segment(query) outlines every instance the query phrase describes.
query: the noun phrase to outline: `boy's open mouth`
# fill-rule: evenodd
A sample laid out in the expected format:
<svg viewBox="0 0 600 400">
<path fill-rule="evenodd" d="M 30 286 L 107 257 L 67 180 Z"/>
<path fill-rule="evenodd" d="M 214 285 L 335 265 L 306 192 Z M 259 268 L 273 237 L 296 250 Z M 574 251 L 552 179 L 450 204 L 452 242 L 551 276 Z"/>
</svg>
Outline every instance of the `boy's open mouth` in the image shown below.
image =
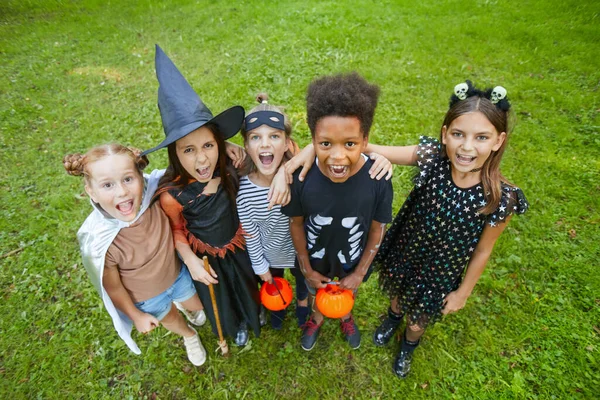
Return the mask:
<svg viewBox="0 0 600 400">
<path fill-rule="evenodd" d="M 459 164 L 464 165 L 469 165 L 473 163 L 477 157 L 473 156 L 469 156 L 463 155 L 457 153 L 456 155 L 456 159 Z"/>
<path fill-rule="evenodd" d="M 349 167 L 350 166 L 336 165 L 329 165 L 328 167 L 330 172 L 333 177 L 338 178 L 342 178 L 348 173 Z"/>
<path fill-rule="evenodd" d="M 210 167 L 208 166 L 206 167 L 204 167 L 196 169 L 196 171 L 200 179 L 202 180 L 211 178 L 210 173 Z"/>
<path fill-rule="evenodd" d="M 133 200 L 129 200 L 120 203 L 116 205 L 116 208 L 121 214 L 126 215 L 130 214 L 133 210 Z"/>
<path fill-rule="evenodd" d="M 270 166 L 272 163 L 274 159 L 274 157 L 272 153 L 268 152 L 264 152 L 259 154 L 259 158 L 262 165 L 266 166 Z"/>
</svg>

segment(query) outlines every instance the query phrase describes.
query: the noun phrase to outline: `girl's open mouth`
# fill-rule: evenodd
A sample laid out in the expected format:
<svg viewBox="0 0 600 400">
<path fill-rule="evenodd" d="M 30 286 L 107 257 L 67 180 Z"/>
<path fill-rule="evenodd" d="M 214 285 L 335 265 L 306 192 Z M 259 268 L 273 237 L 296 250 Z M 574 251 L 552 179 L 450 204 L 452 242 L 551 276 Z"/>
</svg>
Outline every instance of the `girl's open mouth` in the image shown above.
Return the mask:
<svg viewBox="0 0 600 400">
<path fill-rule="evenodd" d="M 210 179 L 211 177 L 210 171 L 210 167 L 202 167 L 204 168 L 200 168 L 196 169 L 196 171 L 198 174 L 198 175 L 201 180 Z"/>
<path fill-rule="evenodd" d="M 259 154 L 259 158 L 262 165 L 266 166 L 270 166 L 272 163 L 274 159 L 274 157 L 272 153 L 268 152 L 264 152 Z"/>
<path fill-rule="evenodd" d="M 348 166 L 338 165 L 329 165 L 328 167 L 332 177 L 337 178 L 343 178 L 348 172 L 349 168 Z"/>
<path fill-rule="evenodd" d="M 133 211 L 133 200 L 130 200 L 123 202 L 116 205 L 116 209 L 122 214 L 124 215 L 128 215 L 132 213 Z"/>
<path fill-rule="evenodd" d="M 473 163 L 477 157 L 473 156 L 467 156 L 459 154 L 456 154 L 456 159 L 459 164 L 464 165 L 469 165 Z"/>
</svg>

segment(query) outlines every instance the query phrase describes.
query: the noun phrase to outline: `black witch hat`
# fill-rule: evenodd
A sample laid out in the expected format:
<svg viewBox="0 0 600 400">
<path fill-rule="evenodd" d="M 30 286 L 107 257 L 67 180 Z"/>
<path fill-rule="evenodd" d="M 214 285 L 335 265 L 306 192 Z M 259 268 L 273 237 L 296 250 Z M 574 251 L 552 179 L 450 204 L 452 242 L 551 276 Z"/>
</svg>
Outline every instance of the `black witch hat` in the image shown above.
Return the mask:
<svg viewBox="0 0 600 400">
<path fill-rule="evenodd" d="M 156 45 L 155 65 L 157 78 L 159 83 L 158 96 L 158 105 L 166 138 L 157 146 L 141 153 L 144 155 L 168 146 L 199 128 L 209 123 L 216 125 L 223 138 L 227 139 L 233 136 L 240 130 L 244 117 L 245 112 L 242 106 L 234 106 L 214 117 L 174 64 L 158 45 Z"/>
</svg>

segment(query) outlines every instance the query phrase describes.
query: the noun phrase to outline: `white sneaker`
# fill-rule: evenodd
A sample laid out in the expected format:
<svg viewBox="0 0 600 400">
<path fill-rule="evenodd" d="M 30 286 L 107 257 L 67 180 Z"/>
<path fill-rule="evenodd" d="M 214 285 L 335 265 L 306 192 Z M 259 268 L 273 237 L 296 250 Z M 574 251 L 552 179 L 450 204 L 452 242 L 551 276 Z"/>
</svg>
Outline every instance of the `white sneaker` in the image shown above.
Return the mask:
<svg viewBox="0 0 600 400">
<path fill-rule="evenodd" d="M 180 303 L 174 301 L 175 307 L 185 315 L 189 322 L 196 326 L 203 326 L 206 321 L 206 315 L 204 310 L 196 311 L 189 311 L 184 308 Z"/>
<path fill-rule="evenodd" d="M 184 346 L 185 346 L 188 358 L 193 365 L 198 366 L 203 365 L 206 361 L 206 352 L 203 346 L 197 333 L 192 326 L 188 325 L 190 329 L 194 330 L 194 335 L 190 337 L 184 337 Z"/>
</svg>

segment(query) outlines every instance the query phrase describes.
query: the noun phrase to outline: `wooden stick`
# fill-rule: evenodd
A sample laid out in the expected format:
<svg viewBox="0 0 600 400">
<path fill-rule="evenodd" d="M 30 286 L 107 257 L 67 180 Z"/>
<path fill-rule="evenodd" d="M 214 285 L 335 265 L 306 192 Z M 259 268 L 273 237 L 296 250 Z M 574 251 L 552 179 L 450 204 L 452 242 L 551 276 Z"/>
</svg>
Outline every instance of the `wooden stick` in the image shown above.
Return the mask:
<svg viewBox="0 0 600 400">
<path fill-rule="evenodd" d="M 213 285 L 208 284 L 212 305 L 218 332 L 219 338 L 219 347 L 224 357 L 229 355 L 229 351 L 227 343 L 223 335 L 218 309 L 216 298 Z M 210 266 L 208 260 L 204 255 L 203 260 L 205 270 L 210 273 Z"/>
</svg>

